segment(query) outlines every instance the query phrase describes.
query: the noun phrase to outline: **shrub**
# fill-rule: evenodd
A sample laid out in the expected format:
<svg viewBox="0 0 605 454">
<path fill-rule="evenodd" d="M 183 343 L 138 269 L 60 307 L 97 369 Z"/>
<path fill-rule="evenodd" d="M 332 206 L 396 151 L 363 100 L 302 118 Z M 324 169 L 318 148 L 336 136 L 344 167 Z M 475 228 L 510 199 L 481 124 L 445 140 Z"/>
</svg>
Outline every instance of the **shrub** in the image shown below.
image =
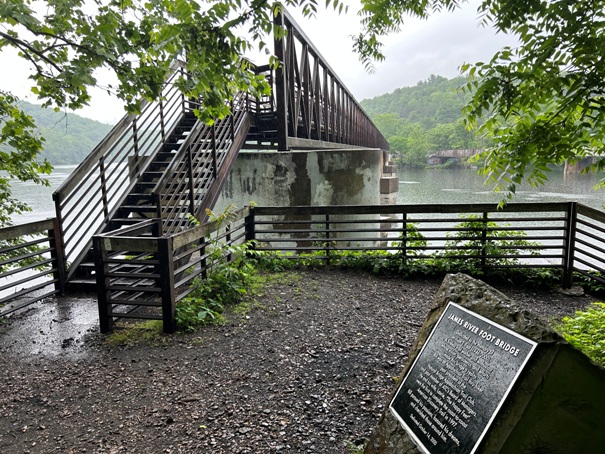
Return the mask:
<svg viewBox="0 0 605 454">
<path fill-rule="evenodd" d="M 572 316 L 566 316 L 559 322 L 555 323 L 555 329 L 572 345 L 580 350 L 596 363 L 605 368 L 605 303 L 597 302 L 592 304 L 584 311 L 578 311 Z"/>
</svg>

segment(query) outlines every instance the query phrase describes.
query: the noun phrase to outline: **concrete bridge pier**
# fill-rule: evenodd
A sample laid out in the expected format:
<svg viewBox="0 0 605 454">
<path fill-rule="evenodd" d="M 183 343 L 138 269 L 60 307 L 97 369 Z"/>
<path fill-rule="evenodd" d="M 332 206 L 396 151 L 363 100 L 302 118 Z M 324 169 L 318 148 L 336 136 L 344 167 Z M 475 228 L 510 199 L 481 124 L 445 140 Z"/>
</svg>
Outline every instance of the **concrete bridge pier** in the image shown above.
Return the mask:
<svg viewBox="0 0 605 454">
<path fill-rule="evenodd" d="M 393 163 L 389 160 L 390 153 L 385 151 L 383 154 L 384 164 L 382 170 L 382 176 L 380 180 L 380 201 L 381 205 L 393 205 L 397 204 L 397 200 L 399 189 L 399 178 L 397 174 L 397 165 Z M 389 229 L 394 227 L 394 215 L 387 215 L 380 218 L 384 221 L 380 224 L 382 229 Z M 382 236 L 386 239 L 388 233 L 384 232 Z"/>
<path fill-rule="evenodd" d="M 396 193 L 398 185 L 395 166 L 389 163 L 388 154 L 379 149 L 356 149 L 348 149 L 281 152 L 241 151 L 223 187 L 220 197 L 215 206 L 215 212 L 222 212 L 230 203 L 240 207 L 247 205 L 252 201 L 259 205 L 270 206 L 309 206 L 362 205 L 396 204 Z M 340 238 L 365 236 L 364 233 L 348 234 L 339 232 Z M 340 224 L 339 228 L 363 228 L 361 224 L 354 225 Z M 376 215 L 375 219 L 379 221 L 381 216 Z M 332 221 L 338 220 L 335 216 Z"/>
<path fill-rule="evenodd" d="M 585 169 L 593 165 L 596 161 L 596 157 L 587 157 L 575 163 L 566 162 L 564 168 L 564 174 L 576 174 L 580 173 Z"/>
</svg>

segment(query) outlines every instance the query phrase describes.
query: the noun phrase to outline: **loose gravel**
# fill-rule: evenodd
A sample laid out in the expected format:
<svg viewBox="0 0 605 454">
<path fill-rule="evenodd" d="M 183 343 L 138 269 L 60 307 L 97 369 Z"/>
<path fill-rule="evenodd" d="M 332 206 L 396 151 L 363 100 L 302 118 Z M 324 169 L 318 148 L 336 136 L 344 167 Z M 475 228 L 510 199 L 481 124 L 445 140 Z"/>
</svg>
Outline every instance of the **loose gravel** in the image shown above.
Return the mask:
<svg viewBox="0 0 605 454">
<path fill-rule="evenodd" d="M 272 286 L 251 305 L 257 307 L 245 314 L 229 314 L 226 325 L 209 327 L 198 333 L 166 336 L 158 344 L 111 348 L 100 334 L 90 333 L 84 337 L 83 346 L 64 341 L 62 355 L 26 355 L 5 337 L 11 325 L 31 323 L 31 313 L 13 318 L 0 327 L 0 453 L 350 453 L 369 436 L 386 404 L 439 285 L 439 280 L 406 280 L 399 278 L 381 278 L 364 273 L 339 270 L 300 271 Z M 588 296 L 570 296 L 559 293 L 501 287 L 514 301 L 547 318 L 572 312 L 595 300 Z M 78 355 L 70 355 L 71 348 L 78 349 Z"/>
</svg>

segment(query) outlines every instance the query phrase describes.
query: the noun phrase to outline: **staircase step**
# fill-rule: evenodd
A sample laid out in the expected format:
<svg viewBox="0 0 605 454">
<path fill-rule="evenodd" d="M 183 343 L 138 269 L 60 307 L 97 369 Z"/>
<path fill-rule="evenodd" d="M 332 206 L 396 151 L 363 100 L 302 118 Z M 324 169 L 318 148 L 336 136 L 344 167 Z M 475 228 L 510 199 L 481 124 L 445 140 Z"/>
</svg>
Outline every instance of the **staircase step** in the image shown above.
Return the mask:
<svg viewBox="0 0 605 454">
<path fill-rule="evenodd" d="M 176 151 L 177 150 L 181 147 L 182 143 L 164 143 L 162 149 L 166 152 L 170 150 Z"/>
<path fill-rule="evenodd" d="M 123 206 L 118 209 L 118 215 L 122 217 L 122 218 L 127 217 L 131 214 L 137 214 L 142 216 L 142 220 L 140 217 L 138 221 L 145 220 L 156 216 L 156 206 Z"/>
<path fill-rule="evenodd" d="M 137 182 L 134 188 L 137 192 L 145 191 L 149 191 L 153 189 L 156 185 L 157 184 L 156 182 L 144 181 L 140 181 L 138 182 Z"/>
<path fill-rule="evenodd" d="M 161 301 L 153 300 L 148 301 L 140 300 L 116 299 L 112 299 L 112 303 L 116 305 L 122 305 L 127 306 L 131 305 L 151 307 L 161 307 L 162 305 Z"/>
<path fill-rule="evenodd" d="M 111 317 L 126 318 L 138 319 L 155 320 L 162 320 L 162 315 L 145 314 L 131 313 L 126 313 L 112 312 L 109 314 Z"/>
<path fill-rule="evenodd" d="M 144 202 L 147 204 L 151 204 L 153 198 L 153 194 L 149 193 L 130 193 L 127 197 L 125 202 L 129 205 L 136 205 L 140 204 L 137 202 Z"/>
<path fill-rule="evenodd" d="M 139 222 L 151 219 L 157 219 L 153 217 L 145 218 L 140 218 L 132 217 L 134 218 L 122 217 L 117 218 L 113 218 L 108 224 L 108 229 L 109 231 L 118 229 L 122 227 L 129 226 L 139 223 Z"/>
<path fill-rule="evenodd" d="M 67 287 L 71 290 L 75 291 L 90 292 L 95 292 L 97 289 L 96 279 L 94 277 L 90 278 L 82 278 L 78 277 L 76 278 L 72 277 L 67 283 Z"/>
<path fill-rule="evenodd" d="M 164 170 L 170 165 L 171 161 L 152 161 L 149 165 L 148 170 L 155 171 Z"/>
<path fill-rule="evenodd" d="M 162 177 L 164 173 L 165 172 L 159 171 L 146 171 L 141 177 L 141 181 L 144 182 L 151 182 L 152 180 L 156 180 Z"/>
<path fill-rule="evenodd" d="M 173 152 L 163 151 L 161 151 L 156 154 L 154 161 L 159 161 L 168 162 L 172 161 L 172 160 L 176 154 Z"/>
</svg>

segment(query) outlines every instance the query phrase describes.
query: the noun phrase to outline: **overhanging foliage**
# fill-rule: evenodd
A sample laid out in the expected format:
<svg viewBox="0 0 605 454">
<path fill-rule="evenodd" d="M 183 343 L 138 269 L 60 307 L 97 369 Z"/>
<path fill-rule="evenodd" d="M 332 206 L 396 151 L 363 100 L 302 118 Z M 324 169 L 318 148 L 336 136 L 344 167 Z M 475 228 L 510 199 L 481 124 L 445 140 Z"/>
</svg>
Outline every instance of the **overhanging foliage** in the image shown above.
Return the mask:
<svg viewBox="0 0 605 454">
<path fill-rule="evenodd" d="M 466 86 L 474 95 L 465 110 L 468 126 L 480 125 L 480 130 L 495 143 L 484 155 L 487 179 L 510 197 L 520 182 L 526 180 L 533 185 L 539 185 L 546 179 L 549 165 L 577 161 L 588 156 L 600 157 L 592 169 L 599 171 L 604 168 L 605 112 L 605 65 L 603 59 L 605 52 L 605 1 L 599 0 L 590 2 L 561 0 L 482 0 L 477 8 L 481 23 L 519 38 L 518 48 L 507 47 L 496 53 L 490 61 L 463 65 L 461 70 L 474 79 Z M 355 38 L 355 47 L 368 67 L 374 59 L 384 59 L 380 38 L 399 29 L 409 15 L 424 18 L 437 11 L 458 9 L 463 2 L 456 0 L 362 0 L 364 32 Z"/>
</svg>

